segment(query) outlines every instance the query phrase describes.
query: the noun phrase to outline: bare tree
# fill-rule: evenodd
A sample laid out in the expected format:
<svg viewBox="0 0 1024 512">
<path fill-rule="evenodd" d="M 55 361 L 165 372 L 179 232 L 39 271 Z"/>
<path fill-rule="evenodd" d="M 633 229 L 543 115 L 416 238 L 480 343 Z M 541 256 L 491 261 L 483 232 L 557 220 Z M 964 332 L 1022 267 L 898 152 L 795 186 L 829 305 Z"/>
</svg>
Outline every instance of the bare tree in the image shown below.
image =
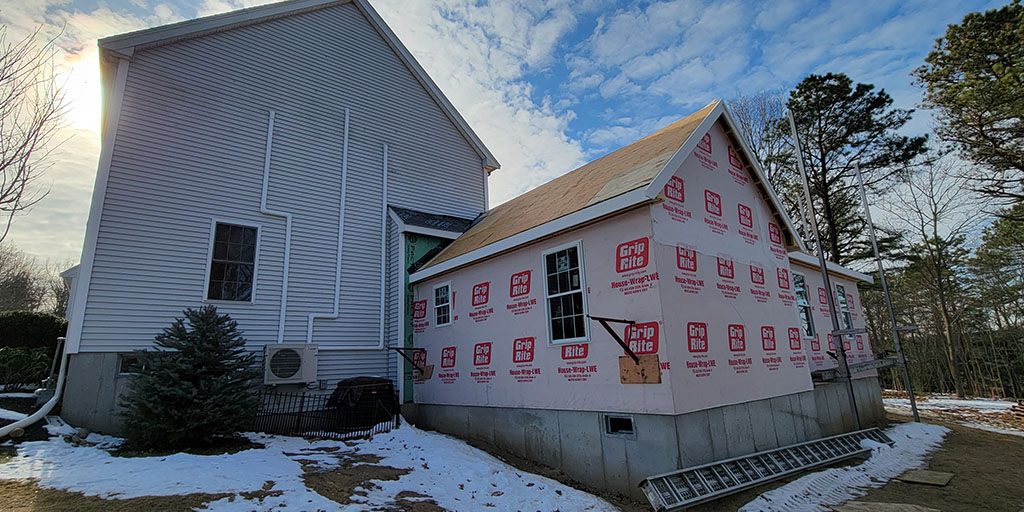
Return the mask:
<svg viewBox="0 0 1024 512">
<path fill-rule="evenodd" d="M 943 343 L 947 367 L 957 395 L 962 398 L 964 391 L 960 369 L 961 330 L 958 326 L 968 312 L 969 292 L 966 288 L 967 237 L 975 233 L 983 220 L 980 201 L 972 196 L 963 172 L 948 157 L 936 161 L 916 173 L 906 176 L 890 202 L 882 207 L 892 216 L 894 227 L 904 234 L 910 247 L 907 257 L 908 264 L 904 274 L 918 280 L 925 295 L 923 303 L 929 305 L 935 320 L 934 329 Z"/>
<path fill-rule="evenodd" d="M 21 311 L 36 310 L 43 304 L 47 292 L 46 287 L 41 279 L 34 259 L 8 244 L 0 246 L 0 311 Z"/>
<path fill-rule="evenodd" d="M 37 45 L 39 29 L 19 41 L 9 41 L 7 25 L 0 25 L 0 243 L 8 235 L 15 215 L 41 200 L 49 192 L 37 183 L 49 165 L 48 160 L 59 143 L 56 139 L 67 110 L 64 89 L 57 83 L 52 62 L 54 39 L 49 40 L 41 46 Z"/>
<path fill-rule="evenodd" d="M 777 123 L 785 121 L 787 113 L 785 93 L 781 91 L 763 91 L 749 96 L 741 96 L 729 102 L 729 109 L 734 115 L 747 142 L 758 158 L 764 169 L 768 180 L 775 190 L 782 190 L 786 187 L 782 179 L 790 159 L 790 147 L 782 132 L 773 128 Z"/>
<path fill-rule="evenodd" d="M 45 278 L 46 292 L 45 307 L 45 311 L 62 317 L 66 314 L 71 292 L 70 280 L 60 276 L 63 271 L 67 270 L 77 263 L 70 259 L 66 259 L 56 263 L 48 262 L 42 270 Z"/>
</svg>

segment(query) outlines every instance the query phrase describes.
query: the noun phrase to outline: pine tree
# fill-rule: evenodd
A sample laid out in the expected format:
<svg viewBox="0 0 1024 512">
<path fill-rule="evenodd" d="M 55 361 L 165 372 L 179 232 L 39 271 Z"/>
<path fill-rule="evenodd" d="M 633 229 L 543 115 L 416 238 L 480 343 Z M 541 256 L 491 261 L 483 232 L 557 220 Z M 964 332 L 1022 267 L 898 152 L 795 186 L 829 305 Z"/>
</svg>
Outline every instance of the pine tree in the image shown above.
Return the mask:
<svg viewBox="0 0 1024 512">
<path fill-rule="evenodd" d="M 227 315 L 218 314 L 216 307 L 209 305 L 197 310 L 189 309 L 155 338 L 158 350 L 137 352 L 142 368 L 123 401 L 124 433 L 129 447 L 142 450 L 175 449 L 210 446 L 249 427 L 258 405 L 257 398 L 251 385 L 257 375 L 254 356 L 245 350 L 245 340 L 238 331 L 237 324 Z"/>
</svg>

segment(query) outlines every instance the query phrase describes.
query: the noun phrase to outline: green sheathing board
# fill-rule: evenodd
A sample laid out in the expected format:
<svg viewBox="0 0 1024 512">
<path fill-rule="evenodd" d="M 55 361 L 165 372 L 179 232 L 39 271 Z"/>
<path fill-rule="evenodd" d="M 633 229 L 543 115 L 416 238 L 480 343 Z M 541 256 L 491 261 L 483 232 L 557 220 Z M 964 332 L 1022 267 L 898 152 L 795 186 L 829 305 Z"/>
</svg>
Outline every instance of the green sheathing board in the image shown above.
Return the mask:
<svg viewBox="0 0 1024 512">
<path fill-rule="evenodd" d="M 414 299 L 413 288 L 409 281 L 408 267 L 416 262 L 427 253 L 445 241 L 441 238 L 425 235 L 409 233 L 403 233 L 404 239 L 404 258 L 405 266 L 402 270 L 405 306 L 404 311 L 404 328 L 405 338 L 402 345 L 407 348 L 413 347 L 413 305 Z M 410 363 L 404 359 L 401 359 L 403 366 L 404 392 L 403 401 L 410 403 L 413 399 L 413 375 L 414 369 Z"/>
</svg>

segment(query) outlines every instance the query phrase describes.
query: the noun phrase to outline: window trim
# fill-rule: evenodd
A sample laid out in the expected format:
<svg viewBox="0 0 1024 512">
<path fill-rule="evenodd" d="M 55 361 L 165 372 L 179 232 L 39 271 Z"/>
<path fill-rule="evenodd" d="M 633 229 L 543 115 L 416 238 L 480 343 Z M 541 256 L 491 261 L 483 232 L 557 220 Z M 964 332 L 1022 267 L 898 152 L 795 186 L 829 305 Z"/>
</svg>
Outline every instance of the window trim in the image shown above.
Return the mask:
<svg viewBox="0 0 1024 512">
<path fill-rule="evenodd" d="M 805 274 L 791 270 L 792 281 L 794 294 L 797 298 L 796 302 L 797 308 L 798 318 L 801 322 L 801 339 L 806 340 L 815 339 L 818 333 L 816 326 L 814 324 L 814 307 L 810 300 L 809 285 Z M 802 323 L 800 316 L 801 307 L 799 303 L 799 297 L 796 292 L 796 276 L 800 276 L 804 284 L 804 293 L 806 294 L 809 313 L 808 317 L 812 332 L 810 335 L 803 332 Z"/>
<path fill-rule="evenodd" d="M 843 309 L 845 306 L 845 313 L 849 318 L 849 325 L 840 325 L 844 329 L 854 329 L 852 314 L 846 295 L 846 286 L 841 283 L 837 282 L 833 284 L 836 301 L 836 307 L 838 311 L 839 319 L 841 323 L 846 323 Z M 843 289 L 842 293 L 838 290 L 841 286 Z"/>
<path fill-rule="evenodd" d="M 454 317 L 454 307 L 453 300 L 454 296 L 452 288 L 451 281 L 449 280 L 438 284 L 432 287 L 431 302 L 432 316 L 435 328 L 444 327 L 453 325 Z M 437 322 L 437 317 L 436 290 L 446 286 L 448 289 L 448 301 L 447 305 L 449 309 L 448 322 L 443 324 Z"/>
<path fill-rule="evenodd" d="M 582 238 L 571 242 L 552 247 L 542 251 L 540 256 L 541 264 L 541 271 L 544 288 L 544 298 L 543 303 L 548 345 L 559 345 L 589 342 L 591 331 L 589 319 L 588 293 L 589 291 L 585 275 L 585 264 Z M 548 301 L 551 297 L 548 288 L 548 276 L 546 264 L 546 255 L 573 247 L 577 248 L 581 286 L 579 290 L 582 294 L 584 323 L 584 336 L 568 339 L 554 340 L 552 336 L 550 310 Z M 576 292 L 567 292 L 558 296 L 575 293 Z"/>
<path fill-rule="evenodd" d="M 262 224 L 235 219 L 211 217 L 203 290 L 201 299 L 203 303 L 229 305 L 253 305 L 256 301 L 260 254 L 262 238 Z M 216 228 L 217 224 L 227 224 L 256 229 L 256 240 L 253 264 L 252 292 L 248 301 L 240 300 L 209 299 L 210 274 L 212 267 Z"/>
</svg>

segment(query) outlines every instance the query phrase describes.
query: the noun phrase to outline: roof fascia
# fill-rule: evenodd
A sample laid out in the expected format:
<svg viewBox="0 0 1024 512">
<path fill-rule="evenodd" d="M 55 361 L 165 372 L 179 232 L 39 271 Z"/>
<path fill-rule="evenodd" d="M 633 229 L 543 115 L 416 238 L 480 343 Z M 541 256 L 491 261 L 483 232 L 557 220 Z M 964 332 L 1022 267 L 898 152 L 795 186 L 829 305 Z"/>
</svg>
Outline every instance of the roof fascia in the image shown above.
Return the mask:
<svg viewBox="0 0 1024 512">
<path fill-rule="evenodd" d="M 641 187 L 598 203 L 503 239 L 421 270 L 411 275 L 409 279 L 413 283 L 427 279 L 491 256 L 511 250 L 529 243 L 594 221 L 621 211 L 650 201 Z"/>
<path fill-rule="evenodd" d="M 873 283 L 873 278 L 869 275 L 841 266 L 831 261 L 827 261 L 827 269 L 832 273 L 850 278 L 856 281 L 860 281 L 868 283 Z M 788 253 L 790 259 L 800 263 L 809 268 L 820 270 L 820 264 L 817 258 L 804 252 L 793 251 Z"/>
<path fill-rule="evenodd" d="M 450 119 L 474 147 L 482 159 L 482 165 L 488 173 L 496 169 L 500 168 L 500 164 L 494 156 L 436 84 L 381 17 L 366 0 L 351 0 L 375 26 L 379 32 L 427 90 L 442 108 Z"/>
<path fill-rule="evenodd" d="M 291 0 L 282 2 L 252 7 L 220 14 L 193 19 L 171 24 L 102 38 L 98 42 L 100 48 L 124 53 L 135 47 L 152 45 L 170 39 L 192 37 L 240 24 L 255 22 L 264 18 L 287 15 L 295 12 L 329 5 L 346 3 L 351 0 Z"/>
</svg>

